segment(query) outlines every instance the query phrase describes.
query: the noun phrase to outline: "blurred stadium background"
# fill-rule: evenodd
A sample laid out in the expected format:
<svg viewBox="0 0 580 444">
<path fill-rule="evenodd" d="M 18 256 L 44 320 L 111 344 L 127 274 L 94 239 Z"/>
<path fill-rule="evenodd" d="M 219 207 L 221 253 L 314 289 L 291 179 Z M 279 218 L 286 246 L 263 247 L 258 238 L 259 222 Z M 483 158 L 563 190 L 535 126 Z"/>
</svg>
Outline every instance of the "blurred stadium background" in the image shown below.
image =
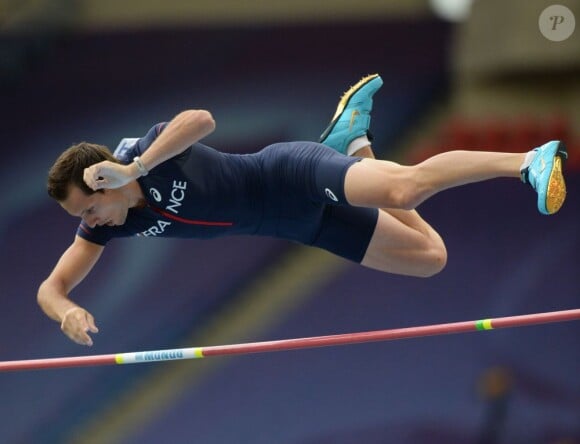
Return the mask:
<svg viewBox="0 0 580 444">
<path fill-rule="evenodd" d="M 2 134 L 0 242 L 2 246 L 0 360 L 27 359 L 233 343 L 381 329 L 566 309 L 579 307 L 580 65 L 580 30 L 561 43 L 549 41 L 539 32 L 538 19 L 551 0 L 480 0 L 462 9 L 462 2 L 426 0 L 222 1 L 0 0 L 0 78 Z M 317 139 L 332 115 L 339 95 L 362 75 L 379 71 L 386 83 L 376 96 L 372 125 L 377 156 L 411 164 L 442 150 L 461 148 L 521 151 L 558 137 L 568 143 L 568 202 L 557 216 L 546 218 L 535 212 L 535 194 L 515 180 L 499 180 L 447 191 L 424 203 L 419 210 L 445 237 L 449 253 L 448 269 L 430 280 L 384 275 L 316 251 L 278 240 L 241 237 L 208 241 L 130 240 L 112 242 L 92 275 L 72 295 L 95 315 L 100 331 L 91 350 L 71 344 L 35 304 L 35 291 L 71 240 L 77 224 L 45 195 L 45 174 L 55 157 L 71 144 L 85 139 L 114 147 L 122 137 L 141 136 L 156 122 L 167 120 L 186 107 L 211 109 L 219 127 L 205 142 L 227 152 L 251 152 L 278 140 Z M 252 443 L 303 444 L 326 443 L 509 443 L 568 444 L 580 442 L 580 324 L 568 323 L 484 333 L 168 364 L 0 374 L 0 443 Z M 580 1 L 558 0 L 576 15 L 580 18 Z"/>
</svg>

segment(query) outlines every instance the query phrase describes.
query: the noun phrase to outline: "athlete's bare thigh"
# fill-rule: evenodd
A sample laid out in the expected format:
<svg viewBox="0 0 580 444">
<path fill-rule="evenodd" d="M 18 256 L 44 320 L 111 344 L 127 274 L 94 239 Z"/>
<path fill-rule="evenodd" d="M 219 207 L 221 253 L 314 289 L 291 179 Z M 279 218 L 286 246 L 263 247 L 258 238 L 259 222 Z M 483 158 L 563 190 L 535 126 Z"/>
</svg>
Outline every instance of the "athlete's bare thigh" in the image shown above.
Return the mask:
<svg viewBox="0 0 580 444">
<path fill-rule="evenodd" d="M 423 277 L 431 276 L 442 270 L 446 262 L 446 252 L 444 244 L 440 236 L 425 221 L 421 231 L 407 225 L 385 210 L 380 210 L 375 230 L 361 264 L 370 268 L 392 273 Z"/>
</svg>

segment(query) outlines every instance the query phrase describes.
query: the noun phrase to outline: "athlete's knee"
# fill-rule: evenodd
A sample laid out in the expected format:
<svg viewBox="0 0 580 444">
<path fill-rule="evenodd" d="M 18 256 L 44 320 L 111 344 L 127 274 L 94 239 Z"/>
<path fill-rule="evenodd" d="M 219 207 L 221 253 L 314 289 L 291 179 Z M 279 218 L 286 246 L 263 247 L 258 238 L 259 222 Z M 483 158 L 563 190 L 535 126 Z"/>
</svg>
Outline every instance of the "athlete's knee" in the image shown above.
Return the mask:
<svg viewBox="0 0 580 444">
<path fill-rule="evenodd" d="M 404 210 L 412 210 L 416 208 L 418 204 L 417 196 L 414 190 L 413 183 L 409 181 L 400 181 L 399 184 L 389 191 L 388 196 L 385 201 L 390 203 L 389 207 Z"/>
<path fill-rule="evenodd" d="M 445 267 L 447 263 L 447 251 L 444 244 L 441 242 L 431 246 L 428 250 L 425 251 L 425 259 L 423 268 L 420 277 L 431 277 L 441 272 Z"/>
<path fill-rule="evenodd" d="M 447 263 L 447 251 L 444 243 L 440 236 L 433 230 L 429 229 L 430 230 L 422 234 L 420 240 L 416 241 L 409 251 L 411 254 L 407 257 L 410 261 L 405 273 L 415 277 L 426 278 L 431 277 L 441 272 L 445 267 Z"/>
<path fill-rule="evenodd" d="M 423 278 L 431 277 L 441 272 L 445 267 L 447 263 L 447 251 L 444 243 L 441 238 L 434 230 L 430 229 L 429 231 L 423 234 L 417 239 L 407 248 L 403 247 L 394 249 L 383 244 L 379 245 L 371 245 L 361 264 L 372 268 L 391 273 Z"/>
<path fill-rule="evenodd" d="M 406 210 L 413 210 L 422 202 L 422 191 L 419 174 L 415 167 L 399 166 L 396 172 L 388 182 L 385 191 L 385 201 L 390 203 L 389 207 Z"/>
</svg>

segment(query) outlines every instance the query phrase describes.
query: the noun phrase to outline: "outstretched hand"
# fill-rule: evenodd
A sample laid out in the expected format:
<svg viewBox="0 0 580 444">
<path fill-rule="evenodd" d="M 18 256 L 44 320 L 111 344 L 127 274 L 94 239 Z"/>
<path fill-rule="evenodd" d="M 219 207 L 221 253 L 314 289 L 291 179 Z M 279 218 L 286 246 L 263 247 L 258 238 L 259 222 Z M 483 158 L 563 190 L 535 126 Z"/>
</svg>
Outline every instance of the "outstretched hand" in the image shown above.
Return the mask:
<svg viewBox="0 0 580 444">
<path fill-rule="evenodd" d="M 98 333 L 98 329 L 95 324 L 94 317 L 84 309 L 80 307 L 73 307 L 64 314 L 61 324 L 61 330 L 72 340 L 78 344 L 83 345 L 92 346 L 93 342 L 88 333 Z"/>
<path fill-rule="evenodd" d="M 131 165 L 124 165 L 109 161 L 103 161 L 86 168 L 85 169 L 83 178 L 88 187 L 95 191 L 101 189 L 110 189 L 119 188 L 127 184 L 138 177 Z"/>
</svg>

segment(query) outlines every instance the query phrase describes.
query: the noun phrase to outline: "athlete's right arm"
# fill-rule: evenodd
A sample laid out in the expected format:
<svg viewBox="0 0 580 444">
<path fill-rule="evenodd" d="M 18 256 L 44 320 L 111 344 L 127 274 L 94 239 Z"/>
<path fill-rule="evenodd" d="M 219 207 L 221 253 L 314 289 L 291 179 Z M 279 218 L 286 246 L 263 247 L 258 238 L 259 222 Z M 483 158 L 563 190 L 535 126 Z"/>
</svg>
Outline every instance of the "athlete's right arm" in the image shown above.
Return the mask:
<svg viewBox="0 0 580 444">
<path fill-rule="evenodd" d="M 44 312 L 51 318 L 61 323 L 61 329 L 71 340 L 82 345 L 92 345 L 92 340 L 88 333 L 94 333 L 98 332 L 93 316 L 87 311 L 70 300 L 68 295 L 88 274 L 97 262 L 102 253 L 104 247 L 76 236 L 74 241 L 62 255 L 49 277 L 40 285 L 37 296 L 37 301 Z"/>
</svg>

